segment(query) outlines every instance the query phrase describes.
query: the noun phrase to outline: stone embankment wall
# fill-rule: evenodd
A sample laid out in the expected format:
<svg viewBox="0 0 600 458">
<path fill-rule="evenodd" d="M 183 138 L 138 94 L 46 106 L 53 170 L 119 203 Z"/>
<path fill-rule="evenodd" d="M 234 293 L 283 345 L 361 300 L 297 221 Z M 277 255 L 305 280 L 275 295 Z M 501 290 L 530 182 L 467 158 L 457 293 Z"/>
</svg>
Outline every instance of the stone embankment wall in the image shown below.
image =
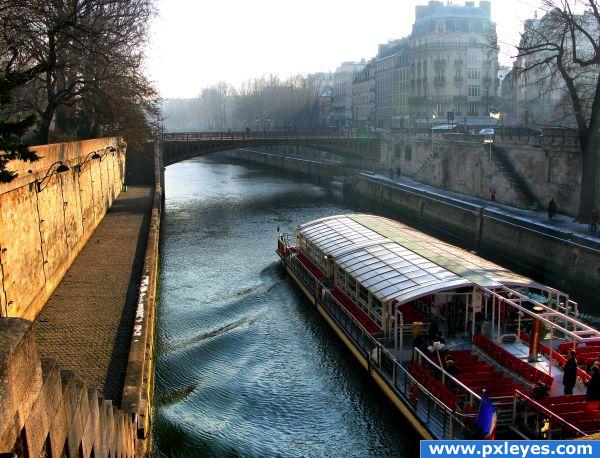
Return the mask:
<svg viewBox="0 0 600 458">
<path fill-rule="evenodd" d="M 151 443 L 151 421 L 154 374 L 154 341 L 159 265 L 159 250 L 161 217 L 164 198 L 164 163 L 161 146 L 157 143 L 153 144 L 153 154 L 150 161 L 153 166 L 152 175 L 154 179 L 155 190 L 141 280 L 138 293 L 138 300 L 121 402 L 121 410 L 132 413 L 135 418 L 137 431 L 136 456 L 145 456 L 149 451 Z"/>
<path fill-rule="evenodd" d="M 403 174 L 423 183 L 477 197 L 489 199 L 491 186 L 496 188 L 497 201 L 521 208 L 528 208 L 532 203 L 517 182 L 521 181 L 544 207 L 552 197 L 556 201 L 560 212 L 575 215 L 578 209 L 581 178 L 581 156 L 576 137 L 559 135 L 555 133 L 539 136 L 496 136 L 493 145 L 483 143 L 484 136 L 467 136 L 460 134 L 434 133 L 432 141 L 431 129 L 407 130 L 389 135 L 383 145 L 381 161 L 386 169 L 400 167 Z M 499 153 L 504 154 L 510 164 L 502 163 Z"/>
<path fill-rule="evenodd" d="M 330 163 L 317 160 L 285 156 L 281 154 L 273 154 L 253 149 L 243 148 L 245 149 L 227 151 L 218 153 L 230 159 L 245 161 L 271 168 L 307 177 L 320 184 L 327 184 L 331 182 L 333 177 L 340 176 L 346 176 L 356 172 L 355 169 L 348 168 L 338 163 Z"/>
<path fill-rule="evenodd" d="M 135 416 L 118 409 L 109 400 L 105 400 L 93 389 L 71 372 L 62 371 L 52 362 L 41 360 L 35 342 L 30 321 L 18 318 L 2 318 L 0 322 L 0 333 L 3 337 L 0 342 L 0 453 L 14 452 L 20 457 L 134 457 L 138 430 Z"/>
<path fill-rule="evenodd" d="M 586 238 L 522 220 L 488 207 L 484 207 L 400 184 L 394 184 L 362 174 L 353 178 L 350 187 L 352 193 L 378 203 L 390 210 L 395 218 L 415 226 L 432 229 L 437 233 L 446 235 L 468 248 L 473 249 L 506 265 L 513 266 L 536 280 L 569 292 L 593 304 L 600 291 L 600 245 Z"/>
<path fill-rule="evenodd" d="M 30 320 L 35 318 L 115 199 L 121 192 L 125 170 L 125 146 L 114 137 L 94 140 L 40 146 L 34 148 L 41 159 L 32 163 L 13 161 L 8 165 L 20 175 L 14 181 L 0 185 L 0 276 L 2 289 L 0 293 L 0 317 L 18 317 Z M 58 161 L 70 168 L 66 171 L 57 173 Z M 93 158 L 95 152 L 101 157 Z"/>
<path fill-rule="evenodd" d="M 42 359 L 37 349 L 30 320 L 34 318 L 121 190 L 125 175 L 125 148 L 114 139 L 99 139 L 88 141 L 39 147 L 40 160 L 32 164 L 16 164 L 20 177 L 11 183 L 0 187 L 0 242 L 2 249 L 2 313 L 0 323 L 0 453 L 13 452 L 20 457 L 44 456 L 121 457 L 146 456 L 150 445 L 150 418 L 153 387 L 153 352 L 160 222 L 163 199 L 163 162 L 157 144 L 149 157 L 145 153 L 138 158 L 151 173 L 145 180 L 156 185 L 141 283 L 121 405 L 117 406 L 99 396 L 97 391 L 71 372 L 61 371 L 55 362 Z M 56 161 L 62 161 L 70 169 L 59 174 L 53 172 L 57 166 Z M 91 157 L 96 151 L 103 159 Z"/>
</svg>

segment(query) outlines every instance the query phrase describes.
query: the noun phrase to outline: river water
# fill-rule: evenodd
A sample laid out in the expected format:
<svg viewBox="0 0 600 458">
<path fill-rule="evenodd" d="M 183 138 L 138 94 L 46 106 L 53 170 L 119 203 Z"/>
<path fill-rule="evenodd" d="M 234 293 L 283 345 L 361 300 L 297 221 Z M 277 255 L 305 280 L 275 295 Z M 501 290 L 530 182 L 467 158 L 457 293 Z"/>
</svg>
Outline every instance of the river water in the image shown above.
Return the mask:
<svg viewBox="0 0 600 458">
<path fill-rule="evenodd" d="M 277 227 L 291 233 L 298 224 L 331 214 L 368 209 L 346 206 L 336 201 L 323 188 L 249 166 L 233 165 L 220 161 L 218 158 L 201 158 L 176 164 L 166 169 L 166 200 L 163 224 L 158 318 L 154 426 L 154 456 L 417 456 L 417 434 L 379 390 L 325 322 L 289 279 L 284 277 L 275 252 Z"/>
</svg>

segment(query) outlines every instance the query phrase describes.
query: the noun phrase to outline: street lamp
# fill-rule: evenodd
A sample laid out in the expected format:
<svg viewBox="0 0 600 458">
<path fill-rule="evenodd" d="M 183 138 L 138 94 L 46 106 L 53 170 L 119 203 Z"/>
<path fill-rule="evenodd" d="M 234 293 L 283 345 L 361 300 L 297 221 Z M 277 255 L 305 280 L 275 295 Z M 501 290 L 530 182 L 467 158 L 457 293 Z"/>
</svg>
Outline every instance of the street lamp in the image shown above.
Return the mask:
<svg viewBox="0 0 600 458">
<path fill-rule="evenodd" d="M 256 124 L 256 132 L 258 135 L 259 129 L 259 120 L 258 115 L 255 120 Z"/>
<path fill-rule="evenodd" d="M 432 114 L 431 134 L 431 151 L 433 155 L 434 153 L 434 144 L 433 139 L 434 131 L 433 133 L 434 125 L 434 121 L 432 121 L 438 118 L 437 110 L 436 112 L 435 110 Z"/>
<path fill-rule="evenodd" d="M 484 143 L 488 143 L 489 145 L 489 155 L 491 159 L 492 151 L 492 145 L 494 141 L 494 133 L 492 131 L 492 119 L 496 119 L 496 120 L 500 119 L 500 112 L 492 108 L 489 112 L 489 125 L 488 132 L 484 138 Z"/>
<path fill-rule="evenodd" d="M 271 118 L 269 115 L 267 118 L 267 131 L 268 133 L 271 129 Z"/>
<path fill-rule="evenodd" d="M 49 167 L 46 174 L 42 180 L 36 180 L 36 188 L 37 192 L 41 192 L 45 187 L 45 185 L 42 189 L 42 184 L 53 175 L 52 171 L 53 165 L 60 164 L 54 171 L 54 173 L 58 174 L 66 172 L 70 170 L 70 167 L 65 164 L 61 161 L 56 161 Z"/>
</svg>

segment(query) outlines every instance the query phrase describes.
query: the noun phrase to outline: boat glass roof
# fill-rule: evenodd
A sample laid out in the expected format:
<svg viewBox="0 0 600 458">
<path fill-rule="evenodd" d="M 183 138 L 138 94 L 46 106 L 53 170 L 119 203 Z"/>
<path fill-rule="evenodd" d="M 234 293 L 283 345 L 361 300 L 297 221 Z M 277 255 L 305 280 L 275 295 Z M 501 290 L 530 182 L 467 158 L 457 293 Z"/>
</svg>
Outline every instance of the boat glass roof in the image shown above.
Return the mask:
<svg viewBox="0 0 600 458">
<path fill-rule="evenodd" d="M 361 214 L 351 214 L 324 218 L 310 222 L 299 227 L 298 231 L 301 236 L 315 245 L 326 255 L 332 257 L 336 263 L 364 286 L 376 297 L 384 301 L 394 299 L 405 302 L 424 295 L 463 286 L 476 285 L 483 287 L 494 287 L 504 285 L 529 285 L 534 283 L 529 279 L 516 274 L 468 251 L 443 242 L 400 223 L 383 217 Z"/>
</svg>

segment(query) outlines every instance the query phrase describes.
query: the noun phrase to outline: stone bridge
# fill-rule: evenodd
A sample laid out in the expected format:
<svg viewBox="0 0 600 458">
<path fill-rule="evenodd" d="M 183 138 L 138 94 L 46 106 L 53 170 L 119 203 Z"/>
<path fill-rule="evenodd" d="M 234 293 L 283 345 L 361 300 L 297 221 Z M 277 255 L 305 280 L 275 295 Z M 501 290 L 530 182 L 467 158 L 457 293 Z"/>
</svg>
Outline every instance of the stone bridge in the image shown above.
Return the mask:
<svg viewBox="0 0 600 458">
<path fill-rule="evenodd" d="M 355 132 L 351 131 L 337 132 L 307 132 L 269 131 L 267 132 L 202 132 L 166 133 L 162 135 L 164 165 L 166 166 L 195 157 L 215 152 L 250 147 L 284 145 L 294 145 L 312 148 L 338 154 L 351 159 L 359 159 L 378 155 L 382 139 L 376 134 L 360 136 Z"/>
</svg>

